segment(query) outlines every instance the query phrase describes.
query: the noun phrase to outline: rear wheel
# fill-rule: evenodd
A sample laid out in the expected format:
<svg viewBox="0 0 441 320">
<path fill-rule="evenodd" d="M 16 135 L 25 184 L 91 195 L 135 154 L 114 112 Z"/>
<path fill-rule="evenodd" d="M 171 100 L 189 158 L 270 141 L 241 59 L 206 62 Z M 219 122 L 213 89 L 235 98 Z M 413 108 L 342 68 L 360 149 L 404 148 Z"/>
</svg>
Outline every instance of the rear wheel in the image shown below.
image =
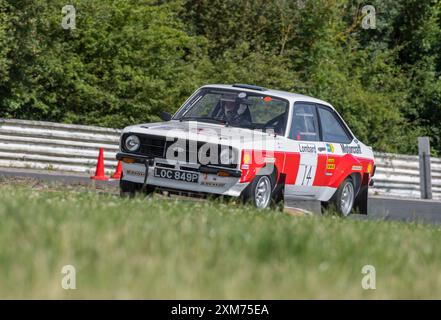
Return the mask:
<svg viewBox="0 0 441 320">
<path fill-rule="evenodd" d="M 341 185 L 340 185 L 332 199 L 335 206 L 338 214 L 345 217 L 350 215 L 353 208 L 355 197 L 355 188 L 353 182 L 351 178 L 346 178 Z"/>
<path fill-rule="evenodd" d="M 361 214 L 367 215 L 368 213 L 368 196 L 369 186 L 367 185 L 362 185 L 360 189 L 354 203 L 354 208 Z"/>
</svg>

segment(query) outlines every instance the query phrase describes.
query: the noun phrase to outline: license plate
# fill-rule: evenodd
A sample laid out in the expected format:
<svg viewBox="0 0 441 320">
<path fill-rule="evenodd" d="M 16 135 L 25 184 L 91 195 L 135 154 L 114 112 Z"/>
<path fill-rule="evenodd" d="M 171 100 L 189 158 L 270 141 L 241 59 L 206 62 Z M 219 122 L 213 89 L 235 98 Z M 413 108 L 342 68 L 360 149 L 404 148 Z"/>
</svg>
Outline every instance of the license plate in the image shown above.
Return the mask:
<svg viewBox="0 0 441 320">
<path fill-rule="evenodd" d="M 185 182 L 194 183 L 198 183 L 199 175 L 200 174 L 189 172 L 187 172 L 175 170 L 159 168 L 155 168 L 154 172 L 154 176 L 158 178 L 181 181 Z"/>
</svg>

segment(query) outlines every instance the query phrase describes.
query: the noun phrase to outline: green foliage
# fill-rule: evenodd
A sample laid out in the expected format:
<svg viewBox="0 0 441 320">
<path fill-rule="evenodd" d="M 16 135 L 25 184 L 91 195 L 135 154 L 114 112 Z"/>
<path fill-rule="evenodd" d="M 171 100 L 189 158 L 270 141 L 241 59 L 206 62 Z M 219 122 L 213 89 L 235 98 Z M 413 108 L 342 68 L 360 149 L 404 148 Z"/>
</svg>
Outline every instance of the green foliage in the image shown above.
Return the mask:
<svg viewBox="0 0 441 320">
<path fill-rule="evenodd" d="M 182 26 L 174 16 L 172 4 L 154 5 L 155 1 L 104 1 L 92 2 L 87 0 L 74 2 L 78 14 L 76 30 L 63 30 L 60 25 L 62 16 L 61 9 L 66 1 L 54 1 L 37 3 L 29 1 L 14 2 L 11 11 L 16 14 L 15 39 L 16 50 L 11 55 L 10 81 L 3 89 L 6 93 L 0 97 L 3 116 L 33 118 L 69 122 L 98 124 L 118 127 L 128 123 L 153 120 L 160 109 L 173 110 L 183 97 L 192 91 L 200 65 L 204 63 L 204 58 L 200 56 L 203 48 L 196 45 L 197 38 L 189 36 L 181 30 Z"/>
<path fill-rule="evenodd" d="M 441 0 L 406 0 L 392 1 L 374 0 L 370 2 L 377 10 L 377 29 L 365 30 L 361 27 L 363 1 L 359 0 L 276 1 L 256 0 L 177 0 L 167 1 L 145 0 L 107 0 L 99 1 L 77 0 L 72 2 L 77 11 L 76 30 L 65 30 L 61 27 L 63 0 L 0 0 L 0 116 L 121 127 L 134 123 L 155 121 L 160 110 L 173 112 L 198 86 L 208 83 L 248 83 L 312 95 L 330 102 L 338 109 L 359 138 L 379 151 L 415 153 L 417 135 L 431 136 L 435 152 L 441 153 Z"/>
</svg>

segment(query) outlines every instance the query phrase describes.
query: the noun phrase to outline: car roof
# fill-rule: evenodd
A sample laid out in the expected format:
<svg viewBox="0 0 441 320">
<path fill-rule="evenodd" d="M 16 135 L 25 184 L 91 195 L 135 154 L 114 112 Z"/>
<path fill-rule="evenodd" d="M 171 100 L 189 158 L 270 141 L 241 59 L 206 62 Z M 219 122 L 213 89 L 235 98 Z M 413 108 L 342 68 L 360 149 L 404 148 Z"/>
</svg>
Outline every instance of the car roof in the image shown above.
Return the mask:
<svg viewBox="0 0 441 320">
<path fill-rule="evenodd" d="M 275 96 L 289 100 L 290 102 L 294 102 L 299 101 L 308 102 L 320 104 L 328 106 L 334 109 L 332 105 L 325 101 L 319 99 L 304 95 L 285 91 L 263 88 L 254 86 L 244 85 L 237 85 L 215 84 L 209 84 L 211 85 L 206 85 L 201 88 L 214 88 L 234 90 L 248 92 L 271 95 L 271 96 Z M 255 87 L 256 89 L 252 88 Z"/>
</svg>

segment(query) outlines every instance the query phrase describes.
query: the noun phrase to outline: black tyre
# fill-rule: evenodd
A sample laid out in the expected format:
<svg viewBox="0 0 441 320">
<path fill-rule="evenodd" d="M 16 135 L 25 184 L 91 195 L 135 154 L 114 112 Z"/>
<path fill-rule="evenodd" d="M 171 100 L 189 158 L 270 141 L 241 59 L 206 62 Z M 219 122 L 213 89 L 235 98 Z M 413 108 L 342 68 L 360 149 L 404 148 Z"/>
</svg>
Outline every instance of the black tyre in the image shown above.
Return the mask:
<svg viewBox="0 0 441 320">
<path fill-rule="evenodd" d="M 147 185 L 145 189 L 143 191 L 142 188 L 142 184 L 132 182 L 123 180 L 120 180 L 120 193 L 121 197 L 126 197 L 133 198 L 136 194 L 141 192 L 144 191 L 144 194 L 147 195 L 151 194 L 155 189 L 153 186 Z"/>
<path fill-rule="evenodd" d="M 273 180 L 270 176 L 262 175 L 261 176 L 257 175 L 250 184 L 245 191 L 243 195 L 243 199 L 245 202 L 249 202 L 253 204 L 256 208 L 261 209 L 265 209 L 271 206 L 272 202 Z"/>
<path fill-rule="evenodd" d="M 361 187 L 354 204 L 354 208 L 356 209 L 358 213 L 366 215 L 368 214 L 368 196 L 369 186 L 365 185 Z"/>
<path fill-rule="evenodd" d="M 334 204 L 338 214 L 345 217 L 350 215 L 352 211 L 354 205 L 355 199 L 355 189 L 353 181 L 350 177 L 347 177 L 339 187 L 331 200 L 332 203 Z"/>
</svg>

